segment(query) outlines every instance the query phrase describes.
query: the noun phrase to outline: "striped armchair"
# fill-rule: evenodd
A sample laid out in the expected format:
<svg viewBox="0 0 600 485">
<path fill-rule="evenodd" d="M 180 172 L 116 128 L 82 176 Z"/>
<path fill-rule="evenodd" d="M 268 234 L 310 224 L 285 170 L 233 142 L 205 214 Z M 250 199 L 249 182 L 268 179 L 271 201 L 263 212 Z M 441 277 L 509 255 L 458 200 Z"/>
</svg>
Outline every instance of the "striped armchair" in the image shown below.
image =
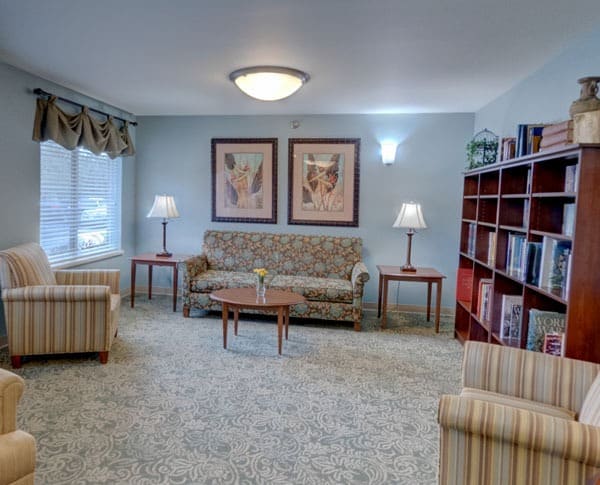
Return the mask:
<svg viewBox="0 0 600 485">
<path fill-rule="evenodd" d="M 52 271 L 45 252 L 38 244 L 29 243 L 0 252 L 0 285 L 7 331 L 9 352 L 13 368 L 21 367 L 22 356 L 45 354 L 98 352 L 101 363 L 107 363 L 110 348 L 116 335 L 120 307 L 119 270 L 96 270 Z"/>
<path fill-rule="evenodd" d="M 24 390 L 24 382 L 22 378 L 8 371 L 0 369 L 0 485 L 33 485 L 36 454 L 36 447 L 34 438 L 29 434 L 16 428 L 17 404 Z"/>
<path fill-rule="evenodd" d="M 555 485 L 600 484 L 600 365 L 513 348 L 470 341 L 465 344 L 463 367 L 463 390 L 460 396 L 441 396 L 438 418 L 440 426 L 440 456 L 439 483 L 445 485 L 502 485 Z"/>
</svg>

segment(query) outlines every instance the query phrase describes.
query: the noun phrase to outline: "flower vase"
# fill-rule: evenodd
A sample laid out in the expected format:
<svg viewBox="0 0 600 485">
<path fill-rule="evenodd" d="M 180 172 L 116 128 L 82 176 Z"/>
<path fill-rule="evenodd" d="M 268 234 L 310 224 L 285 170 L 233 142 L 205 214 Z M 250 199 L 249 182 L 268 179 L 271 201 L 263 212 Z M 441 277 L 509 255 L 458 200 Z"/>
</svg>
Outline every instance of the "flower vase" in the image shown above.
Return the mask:
<svg viewBox="0 0 600 485">
<path fill-rule="evenodd" d="M 264 278 L 265 277 L 260 277 L 257 277 L 256 288 L 257 297 L 263 298 L 265 297 L 266 289 Z"/>
</svg>

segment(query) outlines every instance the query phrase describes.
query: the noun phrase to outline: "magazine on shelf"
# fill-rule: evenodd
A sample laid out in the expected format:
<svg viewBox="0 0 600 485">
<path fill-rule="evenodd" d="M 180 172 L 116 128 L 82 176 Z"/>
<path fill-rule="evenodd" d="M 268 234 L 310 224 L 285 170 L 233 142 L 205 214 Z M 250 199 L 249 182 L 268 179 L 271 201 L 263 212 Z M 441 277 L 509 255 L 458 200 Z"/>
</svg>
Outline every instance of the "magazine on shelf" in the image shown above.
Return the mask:
<svg viewBox="0 0 600 485">
<path fill-rule="evenodd" d="M 529 309 L 529 318 L 527 338 L 526 349 L 540 352 L 543 350 L 544 338 L 547 333 L 565 333 L 565 314 L 551 311 L 544 311 L 537 309 Z"/>
<path fill-rule="evenodd" d="M 571 252 L 571 241 L 565 240 L 558 240 L 547 236 L 543 236 L 539 286 L 542 288 L 553 293 L 563 292 L 566 287 L 566 280 L 567 282 L 569 256 Z"/>
</svg>

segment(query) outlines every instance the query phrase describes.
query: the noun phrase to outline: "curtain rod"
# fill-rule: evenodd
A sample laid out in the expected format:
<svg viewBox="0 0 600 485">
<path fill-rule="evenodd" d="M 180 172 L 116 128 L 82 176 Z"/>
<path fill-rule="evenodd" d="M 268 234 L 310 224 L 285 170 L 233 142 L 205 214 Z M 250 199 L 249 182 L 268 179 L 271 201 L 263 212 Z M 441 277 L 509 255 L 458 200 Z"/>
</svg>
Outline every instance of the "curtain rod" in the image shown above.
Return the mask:
<svg viewBox="0 0 600 485">
<path fill-rule="evenodd" d="M 35 88 L 33 91 L 34 94 L 42 96 L 47 96 L 49 97 L 54 96 L 58 99 L 76 106 L 83 108 L 85 105 L 82 104 L 63 97 L 57 96 L 51 93 L 45 91 L 40 88 Z M 130 121 L 124 118 L 117 116 L 115 116 L 100 110 L 94 108 L 88 107 L 89 110 L 94 111 L 105 116 L 111 116 L 122 121 L 126 121 L 130 124 L 134 126 L 138 126 L 138 123 L 134 121 Z"/>
</svg>

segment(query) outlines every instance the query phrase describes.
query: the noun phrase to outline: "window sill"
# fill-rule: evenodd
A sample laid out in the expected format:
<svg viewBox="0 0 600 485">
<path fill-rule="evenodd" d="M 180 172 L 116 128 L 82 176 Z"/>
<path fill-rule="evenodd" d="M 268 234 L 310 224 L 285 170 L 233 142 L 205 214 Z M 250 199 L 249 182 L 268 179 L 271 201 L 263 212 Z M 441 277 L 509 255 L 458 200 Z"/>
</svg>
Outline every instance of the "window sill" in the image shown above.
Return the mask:
<svg viewBox="0 0 600 485">
<path fill-rule="evenodd" d="M 121 256 L 125 253 L 123 249 L 113 251 L 92 256 L 75 259 L 70 260 L 61 262 L 55 264 L 51 264 L 52 269 L 64 269 L 77 266 L 99 261 L 116 257 Z"/>
</svg>

